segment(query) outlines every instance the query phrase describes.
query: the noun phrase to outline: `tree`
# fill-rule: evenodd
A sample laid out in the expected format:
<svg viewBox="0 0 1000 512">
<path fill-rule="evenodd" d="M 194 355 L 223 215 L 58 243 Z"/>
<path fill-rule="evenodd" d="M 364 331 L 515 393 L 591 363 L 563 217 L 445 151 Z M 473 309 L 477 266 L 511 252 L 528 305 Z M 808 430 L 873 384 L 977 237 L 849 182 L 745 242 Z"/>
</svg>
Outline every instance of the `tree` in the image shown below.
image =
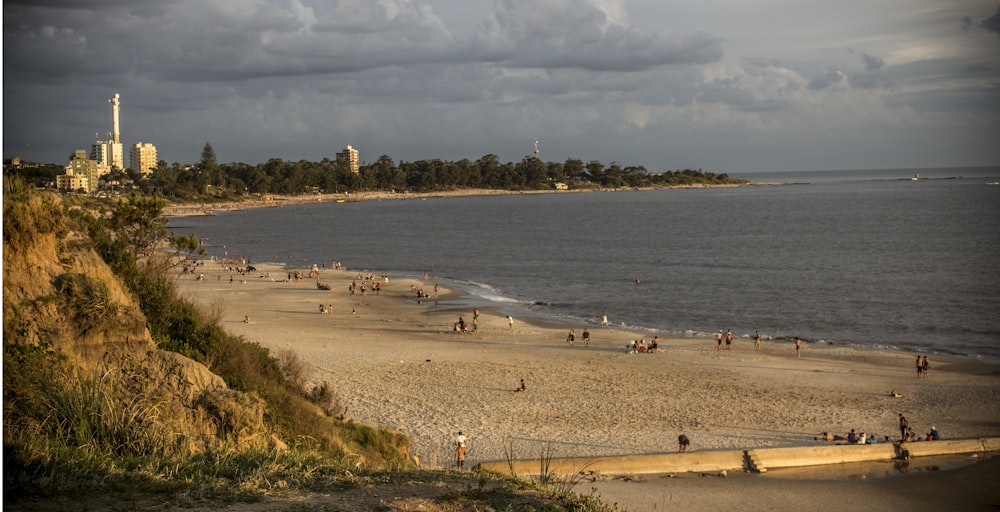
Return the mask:
<svg viewBox="0 0 1000 512">
<path fill-rule="evenodd" d="M 206 142 L 201 154 L 201 158 L 200 162 L 203 166 L 217 164 L 216 155 L 214 150 L 210 143 Z"/>
</svg>

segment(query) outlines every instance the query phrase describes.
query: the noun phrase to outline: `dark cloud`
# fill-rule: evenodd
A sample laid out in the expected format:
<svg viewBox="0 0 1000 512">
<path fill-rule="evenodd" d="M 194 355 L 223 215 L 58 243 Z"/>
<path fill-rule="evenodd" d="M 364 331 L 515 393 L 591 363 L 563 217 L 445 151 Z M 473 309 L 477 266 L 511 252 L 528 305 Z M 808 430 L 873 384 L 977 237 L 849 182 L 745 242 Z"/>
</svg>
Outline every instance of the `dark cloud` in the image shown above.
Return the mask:
<svg viewBox="0 0 1000 512">
<path fill-rule="evenodd" d="M 721 39 L 702 33 L 687 35 L 662 33 L 646 34 L 636 28 L 619 26 L 610 22 L 602 11 L 582 0 L 572 0 L 549 4 L 523 0 L 504 0 L 498 4 L 491 19 L 485 24 L 482 37 L 489 42 L 489 56 L 506 66 L 532 68 L 577 68 L 595 71 L 640 71 L 673 64 L 703 64 L 718 61 L 722 56 Z"/>
<path fill-rule="evenodd" d="M 866 54 L 862 54 L 862 62 L 864 63 L 866 71 L 872 71 L 880 69 L 881 67 L 885 65 L 885 61 L 883 59 Z"/>
<path fill-rule="evenodd" d="M 998 12 L 992 16 L 988 18 L 981 21 L 981 26 L 987 30 L 994 33 L 1000 33 L 1000 7 L 998 7 Z"/>
<path fill-rule="evenodd" d="M 839 70 L 832 68 L 828 68 L 827 70 L 821 73 L 809 81 L 808 86 L 809 90 L 820 90 L 828 88 L 840 82 L 844 79 L 844 74 Z"/>
</svg>

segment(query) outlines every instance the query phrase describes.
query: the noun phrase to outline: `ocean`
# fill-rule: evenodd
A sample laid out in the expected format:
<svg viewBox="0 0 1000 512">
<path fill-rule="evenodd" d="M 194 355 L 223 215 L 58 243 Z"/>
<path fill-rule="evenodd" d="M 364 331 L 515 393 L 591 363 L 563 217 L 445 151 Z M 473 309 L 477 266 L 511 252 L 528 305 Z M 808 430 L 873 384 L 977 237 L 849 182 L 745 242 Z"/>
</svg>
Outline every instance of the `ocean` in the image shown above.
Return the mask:
<svg viewBox="0 0 1000 512">
<path fill-rule="evenodd" d="M 429 275 L 429 281 L 469 291 L 467 296 L 443 307 L 492 307 L 518 318 L 530 317 L 578 327 L 599 326 L 604 313 L 612 324 L 664 336 L 712 338 L 717 330 L 731 329 L 738 339 L 750 339 L 758 329 L 766 341 L 783 342 L 800 336 L 805 342 L 900 350 L 911 353 L 960 355 L 996 362 L 1000 360 L 1000 168 L 920 169 L 920 180 L 913 180 L 914 170 L 833 171 L 730 174 L 774 186 L 510 195 L 305 204 L 170 219 L 170 229 L 179 234 L 197 234 L 211 255 L 245 256 L 252 262 L 275 262 L 303 268 L 339 260 L 348 269 L 411 276 Z"/>
</svg>

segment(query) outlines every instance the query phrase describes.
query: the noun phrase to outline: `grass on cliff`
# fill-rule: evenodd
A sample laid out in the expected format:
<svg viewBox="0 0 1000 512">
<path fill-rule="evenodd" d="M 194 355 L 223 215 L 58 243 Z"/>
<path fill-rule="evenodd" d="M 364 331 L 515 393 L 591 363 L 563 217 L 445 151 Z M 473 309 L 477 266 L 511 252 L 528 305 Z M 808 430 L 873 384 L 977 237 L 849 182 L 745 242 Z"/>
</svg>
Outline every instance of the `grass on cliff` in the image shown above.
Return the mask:
<svg viewBox="0 0 1000 512">
<path fill-rule="evenodd" d="M 72 359 L 50 348 L 45 327 L 4 314 L 3 358 L 4 508 L 15 510 L 87 509 L 130 510 L 174 508 L 209 509 L 265 501 L 269 510 L 424 510 L 442 512 L 465 510 L 543 510 L 612 511 L 596 499 L 485 472 L 426 471 L 414 468 L 404 435 L 339 419 L 340 399 L 328 382 L 307 388 L 302 363 L 291 352 L 275 355 L 257 344 L 227 334 L 205 314 L 178 296 L 167 276 L 171 264 L 152 249 L 167 241 L 159 215 L 161 204 L 154 199 L 135 199 L 112 206 L 85 201 L 67 204 L 15 181 L 4 179 L 4 252 L 24 251 L 40 233 L 55 234 L 63 241 L 69 233 L 83 233 L 139 303 L 154 341 L 162 349 L 177 352 L 203 363 L 235 390 L 264 399 L 264 431 L 251 443 L 224 442 L 216 449 L 192 453 L 181 434 L 162 428 L 163 415 L 177 413 L 148 398 L 114 368 L 86 371 Z M 110 298 L 108 284 L 82 273 L 66 272 L 53 281 L 51 295 L 30 300 L 59 311 L 80 329 L 112 328 L 111 317 L 121 316 L 120 305 Z M 288 450 L 275 450 L 266 440 L 271 432 L 287 443 Z M 170 241 L 175 248 L 193 249 L 192 236 Z M 387 501 L 378 496 L 400 496 Z"/>
</svg>

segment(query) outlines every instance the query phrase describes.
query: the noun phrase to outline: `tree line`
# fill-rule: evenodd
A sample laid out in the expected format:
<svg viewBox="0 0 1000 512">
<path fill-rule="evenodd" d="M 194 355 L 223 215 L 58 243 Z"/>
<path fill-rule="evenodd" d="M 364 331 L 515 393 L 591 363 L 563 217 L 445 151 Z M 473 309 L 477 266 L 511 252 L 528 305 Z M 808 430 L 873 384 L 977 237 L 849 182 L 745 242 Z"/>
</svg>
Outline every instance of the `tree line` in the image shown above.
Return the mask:
<svg viewBox="0 0 1000 512">
<path fill-rule="evenodd" d="M 588 162 L 572 158 L 562 162 L 544 162 L 536 156 L 527 156 L 517 162 L 503 162 L 492 153 L 475 160 L 464 159 L 456 161 L 432 159 L 396 163 L 389 155 L 383 155 L 373 162 L 360 165 L 357 173 L 353 172 L 345 161 L 326 158 L 319 161 L 273 159 L 254 165 L 242 163 L 217 163 L 212 145 L 206 143 L 199 162 L 190 166 L 160 162 L 156 170 L 147 176 L 125 171 L 113 171 L 109 178 L 122 183 L 130 177 L 140 192 L 181 200 L 210 196 L 227 199 L 249 194 L 297 195 L 311 193 L 348 193 L 368 191 L 401 192 L 431 192 L 467 189 L 530 190 L 551 190 L 562 184 L 569 189 L 604 188 L 644 188 L 700 184 L 709 185 L 746 183 L 727 175 L 689 169 L 652 173 L 642 166 L 623 166 L 615 161 L 607 165 L 595 160 Z"/>
</svg>

